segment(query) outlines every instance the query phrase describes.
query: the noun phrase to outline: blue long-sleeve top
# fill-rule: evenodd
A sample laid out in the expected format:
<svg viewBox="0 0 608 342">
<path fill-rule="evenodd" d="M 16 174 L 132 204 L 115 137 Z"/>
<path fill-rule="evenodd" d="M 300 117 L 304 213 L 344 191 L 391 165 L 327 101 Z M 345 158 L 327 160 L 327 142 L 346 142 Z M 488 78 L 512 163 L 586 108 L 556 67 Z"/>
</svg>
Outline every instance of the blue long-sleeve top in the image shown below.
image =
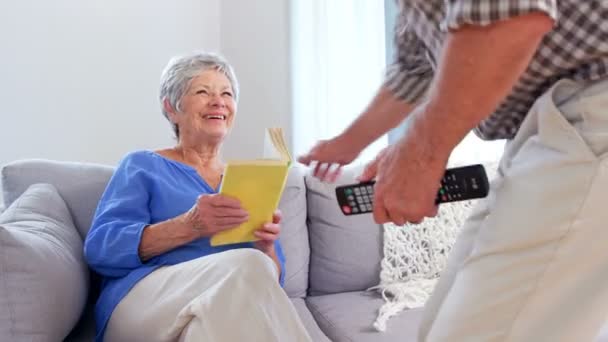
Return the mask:
<svg viewBox="0 0 608 342">
<path fill-rule="evenodd" d="M 245 243 L 212 247 L 209 238 L 201 238 L 181 246 L 143 262 L 139 257 L 138 250 L 144 228 L 149 225 L 167 220 L 187 212 L 195 203 L 199 195 L 217 193 L 218 189 L 214 189 L 203 180 L 193 168 L 185 164 L 171 160 L 151 151 L 137 151 L 129 154 L 120 162 L 109 182 L 101 198 L 94 216 L 91 228 L 85 240 L 84 247 L 85 258 L 90 267 L 102 277 L 101 292 L 96 304 L 95 317 L 97 330 L 96 341 L 102 341 L 107 323 L 115 307 L 135 284 L 160 266 L 173 265 L 227 250 L 241 248 L 253 248 L 252 243 Z M 285 258 L 278 239 L 275 246 L 281 269 L 279 282 L 283 285 L 285 270 Z"/>
</svg>

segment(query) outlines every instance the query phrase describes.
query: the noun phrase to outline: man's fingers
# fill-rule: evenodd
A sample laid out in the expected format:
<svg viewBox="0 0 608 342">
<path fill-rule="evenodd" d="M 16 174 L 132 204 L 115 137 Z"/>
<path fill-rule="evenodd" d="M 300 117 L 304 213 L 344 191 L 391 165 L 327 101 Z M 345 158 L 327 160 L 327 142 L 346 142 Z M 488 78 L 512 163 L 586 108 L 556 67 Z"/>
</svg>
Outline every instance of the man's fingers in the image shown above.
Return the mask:
<svg viewBox="0 0 608 342">
<path fill-rule="evenodd" d="M 377 173 L 377 162 L 375 161 L 365 166 L 363 173 L 356 179 L 360 182 L 365 182 L 374 179 Z"/>
<path fill-rule="evenodd" d="M 333 171 L 328 175 L 328 177 L 327 181 L 333 183 L 337 180 L 341 173 L 342 167 L 342 165 L 337 165 Z"/>
<path fill-rule="evenodd" d="M 306 155 L 299 156 L 297 159 L 298 162 L 303 164 L 305 165 L 309 165 L 311 162 L 312 161 L 311 156 L 310 154 L 304 154 Z"/>
<path fill-rule="evenodd" d="M 317 176 L 320 180 L 325 181 L 328 174 L 330 170 L 331 166 L 331 164 L 325 163 L 323 163 L 323 166 Z"/>
<path fill-rule="evenodd" d="M 375 223 L 382 224 L 390 221 L 385 207 L 383 202 L 383 198 L 376 193 L 374 196 L 373 215 Z"/>
</svg>

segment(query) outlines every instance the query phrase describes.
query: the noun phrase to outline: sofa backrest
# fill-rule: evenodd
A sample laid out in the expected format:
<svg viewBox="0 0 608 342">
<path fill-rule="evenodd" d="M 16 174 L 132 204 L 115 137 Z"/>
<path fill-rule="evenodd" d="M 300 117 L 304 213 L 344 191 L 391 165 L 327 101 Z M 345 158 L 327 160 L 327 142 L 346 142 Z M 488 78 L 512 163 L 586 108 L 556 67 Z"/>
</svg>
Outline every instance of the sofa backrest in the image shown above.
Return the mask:
<svg viewBox="0 0 608 342">
<path fill-rule="evenodd" d="M 382 226 L 374 223 L 372 215 L 368 214 L 347 216 L 343 215 L 337 203 L 335 192 L 336 186 L 355 182 L 355 177 L 360 174 L 361 167 L 346 168 L 335 184 L 325 183 L 309 175 L 305 179 L 307 190 L 308 222 L 311 249 L 309 279 L 309 294 L 314 296 L 335 293 L 364 290 L 379 284 L 380 264 L 383 253 L 383 233 Z"/>
<path fill-rule="evenodd" d="M 114 168 L 110 166 L 87 163 L 65 162 L 37 159 L 30 159 L 13 162 L 5 165 L 1 172 L 1 178 L 4 200 L 7 207 L 25 191 L 30 185 L 38 183 L 48 183 L 55 186 L 67 205 L 80 235 L 84 239 L 90 228 L 93 216 L 99 200 L 113 172 Z M 304 171 L 297 167 L 292 167 L 287 182 L 279 207 L 283 213 L 281 241 L 286 257 L 286 277 L 285 290 L 290 297 L 305 297 L 308 285 L 309 251 L 308 233 L 306 223 L 306 189 L 304 183 Z"/>
<path fill-rule="evenodd" d="M 295 298 L 297 297 L 301 298 L 306 296 L 309 283 L 309 261 L 310 256 L 309 235 L 307 223 L 307 213 L 306 190 L 304 179 L 304 169 L 296 165 L 290 169 L 290 173 L 280 202 L 279 207 L 283 215 L 281 226 L 282 230 L 280 238 L 286 259 L 285 289 L 289 297 Z"/>
<path fill-rule="evenodd" d="M 54 185 L 68 206 L 76 227 L 83 239 L 89 230 L 93 215 L 99 200 L 113 172 L 113 167 L 87 163 L 63 162 L 38 159 L 30 159 L 12 162 L 4 166 L 2 170 L 2 186 L 5 203 L 7 207 L 23 193 L 30 185 L 38 183 L 48 183 Z"/>
</svg>

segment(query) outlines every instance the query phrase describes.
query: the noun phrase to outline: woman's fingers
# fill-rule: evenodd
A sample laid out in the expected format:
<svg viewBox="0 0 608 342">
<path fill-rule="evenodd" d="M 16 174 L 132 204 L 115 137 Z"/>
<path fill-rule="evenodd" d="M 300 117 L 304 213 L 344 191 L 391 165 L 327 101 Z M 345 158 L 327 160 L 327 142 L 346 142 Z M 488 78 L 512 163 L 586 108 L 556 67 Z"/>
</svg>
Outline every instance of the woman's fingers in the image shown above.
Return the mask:
<svg viewBox="0 0 608 342">
<path fill-rule="evenodd" d="M 217 227 L 221 229 L 225 229 L 232 228 L 241 224 L 247 221 L 247 218 L 227 217 L 218 217 L 220 218 L 216 218 L 212 221 L 212 225 Z"/>
<path fill-rule="evenodd" d="M 212 212 L 211 216 L 218 218 L 222 218 L 231 217 L 245 219 L 245 220 L 249 218 L 249 215 L 247 211 L 243 209 L 225 208 L 217 208 L 213 209 L 213 208 L 209 210 Z"/>
<path fill-rule="evenodd" d="M 280 225 L 275 223 L 266 223 L 268 224 L 264 224 L 261 230 L 269 233 L 276 234 L 278 235 L 280 232 Z"/>
<path fill-rule="evenodd" d="M 277 239 L 279 235 L 281 229 L 279 224 L 275 223 L 266 223 L 261 228 L 254 232 L 255 235 L 262 240 L 266 240 L 273 241 Z"/>
<path fill-rule="evenodd" d="M 273 218 L 272 223 L 273 223 L 277 224 L 281 222 L 282 218 L 282 213 L 281 211 L 277 209 L 273 214 Z"/>
<path fill-rule="evenodd" d="M 219 194 L 215 194 L 213 195 L 207 195 L 206 197 L 208 205 L 214 208 L 240 209 L 242 209 L 240 202 L 238 199 L 223 195 Z"/>
<path fill-rule="evenodd" d="M 275 234 L 269 233 L 259 230 L 254 232 L 254 235 L 261 240 L 268 241 L 272 241 L 276 240 L 278 236 Z"/>
</svg>

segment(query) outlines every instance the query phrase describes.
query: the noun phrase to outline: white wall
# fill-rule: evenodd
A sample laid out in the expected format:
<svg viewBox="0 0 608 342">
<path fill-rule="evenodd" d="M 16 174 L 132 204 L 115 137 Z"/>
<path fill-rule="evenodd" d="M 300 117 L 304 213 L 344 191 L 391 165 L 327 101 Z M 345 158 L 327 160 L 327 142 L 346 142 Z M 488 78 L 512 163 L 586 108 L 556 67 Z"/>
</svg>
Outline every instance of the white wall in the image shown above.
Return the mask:
<svg viewBox="0 0 608 342">
<path fill-rule="evenodd" d="M 0 136 L 0 164 L 17 159 L 37 157 L 64 160 L 87 161 L 114 164 L 127 152 L 134 149 L 166 146 L 173 143 L 170 127 L 160 113 L 157 99 L 159 76 L 170 56 L 196 49 L 220 50 L 220 0 L 115 0 L 93 1 L 63 0 L 15 0 L 0 3 Z"/>
<path fill-rule="evenodd" d="M 284 128 L 287 142 L 291 142 L 291 99 L 289 63 L 289 0 L 221 0 L 220 38 L 221 50 L 234 67 L 241 86 L 238 114 L 234 129 L 224 148 L 226 159 L 259 157 L 262 152 L 265 128 L 279 126 Z"/>
<path fill-rule="evenodd" d="M 235 67 L 241 86 L 241 96 L 235 128 L 224 149 L 225 159 L 258 157 L 262 153 L 264 128 L 272 126 L 285 127 L 288 142 L 291 137 L 291 99 L 289 87 L 288 0 L 115 0 L 93 1 L 65 0 L 21 0 L 1 2 L 0 7 L 0 141 L 0 165 L 17 159 L 36 158 L 116 164 L 125 153 L 137 149 L 153 149 L 174 144 L 170 127 L 160 112 L 157 98 L 160 73 L 171 56 L 199 49 L 222 52 Z"/>
<path fill-rule="evenodd" d="M 284 0 L 128 0 L 83 1 L 71 0 L 21 0 L 2 2 L 0 9 L 0 164 L 23 158 L 43 158 L 115 164 L 126 152 L 136 149 L 167 146 L 174 143 L 171 130 L 158 108 L 157 92 L 160 73 L 170 56 L 198 49 L 222 52 L 234 66 L 241 84 L 242 94 L 235 128 L 224 149 L 226 159 L 257 156 L 261 153 L 264 129 L 270 126 L 284 126 L 290 139 L 290 112 L 288 26 L 288 1 Z"/>
</svg>

